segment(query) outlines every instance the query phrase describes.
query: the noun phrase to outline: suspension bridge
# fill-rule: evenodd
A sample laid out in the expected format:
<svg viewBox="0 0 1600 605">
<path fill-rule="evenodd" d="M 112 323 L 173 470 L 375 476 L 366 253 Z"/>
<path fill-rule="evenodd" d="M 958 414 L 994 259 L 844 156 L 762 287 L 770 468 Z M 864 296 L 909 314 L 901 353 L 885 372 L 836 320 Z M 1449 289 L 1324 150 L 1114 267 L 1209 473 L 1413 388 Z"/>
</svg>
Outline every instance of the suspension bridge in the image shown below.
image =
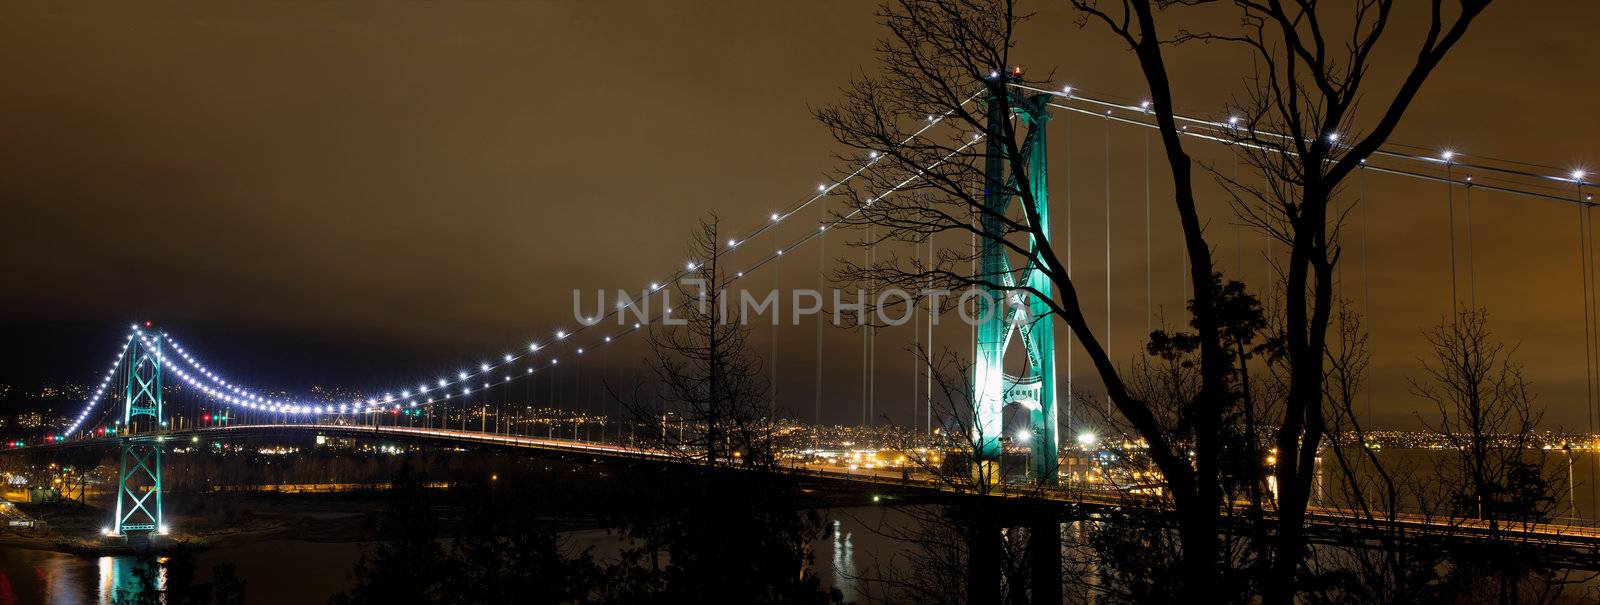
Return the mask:
<svg viewBox="0 0 1600 605">
<path fill-rule="evenodd" d="M 575 419 L 571 438 L 500 407 L 532 409 L 534 381 L 547 380 L 551 393 L 538 403 L 556 407 L 584 400 L 581 360 L 670 318 L 669 289 L 712 259 L 693 258 L 640 288 L 640 298 L 623 300 L 542 337 L 469 365 L 345 399 L 286 396 L 299 388 L 244 384 L 182 344 L 164 325 L 133 323 L 116 347 L 102 378 L 65 429 L 40 439 L 9 443 L 13 452 L 99 447 L 119 450 L 115 508 L 106 533 L 118 537 L 167 533 L 162 481 L 163 449 L 188 438 L 319 433 L 378 434 L 415 440 L 537 450 L 609 460 L 622 459 L 688 463 L 682 453 L 652 450 L 618 434 L 583 439 Z M 1017 244 L 1026 251 L 1057 243 L 1065 247 L 1071 271 L 1073 192 L 1084 193 L 1073 181 L 1073 151 L 1102 139 L 1102 163 L 1087 169 L 1104 173 L 1104 219 L 1105 341 L 1136 346 L 1155 320 L 1149 132 L 1157 126 L 1149 105 L 1017 81 L 1006 84 L 1007 103 L 979 92 L 957 110 L 931 115 L 900 144 L 938 136 L 957 141 L 941 161 L 979 160 L 988 184 L 1027 179 L 1034 196 L 1026 202 L 996 186 L 982 197 L 994 217 L 1017 212 L 1063 233 Z M 972 227 L 986 236 L 943 242 L 946 247 L 967 246 L 975 273 L 1003 277 L 1002 284 L 976 300 L 978 322 L 935 330 L 941 311 L 932 303 L 906 302 L 913 327 L 891 335 L 932 350 L 936 334 L 972 359 L 968 388 L 970 426 L 936 417 L 933 372 L 926 359 L 914 359 L 910 401 L 894 424 L 915 433 L 966 432 L 977 460 L 998 461 L 1008 445 L 1027 454 L 1027 471 L 1021 485 L 1000 488 L 1101 511 L 1128 505 L 1128 493 L 1061 485 L 1062 434 L 1074 435 L 1074 402 L 1085 388 L 1074 384 L 1072 336 L 1057 337 L 1053 321 L 1031 322 L 1028 317 L 1048 317 L 1052 285 L 1043 268 L 1025 258 L 1020 268 L 1000 241 L 1008 231 L 1001 220 L 986 217 Z M 1448 212 L 1453 306 L 1477 295 L 1472 258 L 1472 195 L 1522 198 L 1572 207 L 1580 266 L 1572 300 L 1584 309 L 1591 411 L 1600 369 L 1595 241 L 1589 177 L 1584 171 L 1467 156 L 1454 150 L 1389 145 L 1361 160 L 1361 193 L 1347 206 L 1365 220 L 1367 173 L 1437 187 L 1440 208 Z M 727 243 L 726 255 L 744 262 L 729 283 L 769 276 L 774 287 L 821 286 L 828 267 L 827 238 L 859 220 L 862 207 L 829 208 L 829 200 L 858 188 L 887 160 L 883 150 L 871 150 L 838 181 L 819 185 L 815 194 L 768 214 Z M 773 412 L 817 423 L 858 402 L 825 396 L 824 327 L 819 318 L 815 341 L 787 338 L 781 350 L 774 317 L 769 362 L 773 386 Z M 1112 268 L 1113 206 L 1137 208 L 1143 197 L 1143 301 L 1114 301 L 1112 278 L 1142 281 Z M 845 484 L 939 491 L 950 489 L 925 472 L 786 464 L 784 471 Z M 1233 157 L 1252 140 L 1270 136 L 1233 117 L 1176 116 L 1184 139 Z M 876 393 L 878 325 L 861 325 L 861 425 L 888 423 Z M 778 406 L 779 359 L 795 359 L 815 353 L 813 407 L 808 419 L 793 392 Z M 1600 545 L 1600 532 L 1576 523 L 1521 528 L 1522 535 L 1588 552 Z M 1143 144 L 1143 186 L 1113 188 L 1114 138 L 1121 146 Z M 995 136 L 1007 123 L 1027 132 L 1020 147 L 1025 174 L 1015 174 Z M 1145 333 L 1112 341 L 1113 313 L 1128 313 L 1142 302 Z M 779 275 L 779 260 L 816 249 L 816 271 L 797 271 L 788 283 Z M 1311 523 L 1331 528 L 1350 524 L 1352 512 L 1326 508 L 1312 511 Z M 866 205 L 904 192 L 919 179 L 920 172 L 866 196 Z M 1466 297 L 1456 293 L 1458 231 L 1465 233 Z M 939 247 L 934 235 L 915 243 L 914 257 L 932 262 Z M 869 263 L 896 243 L 862 241 L 863 261 Z M 1066 181 L 1064 204 L 1052 209 L 1052 177 Z M 1450 522 L 1442 526 L 1463 536 L 1481 533 L 1473 523 Z M 556 395 L 556 379 L 569 375 L 575 396 Z M 1054 121 L 1068 144 L 1053 146 L 1045 134 Z M 1458 196 L 1465 207 L 1464 230 L 1456 226 Z M 1019 410 L 1023 420 L 1007 422 L 1007 410 Z M 654 313 L 646 302 L 654 296 L 664 302 Z M 1066 158 L 1051 170 L 1051 150 Z M 1237 253 L 1241 229 L 1232 229 Z M 1419 529 L 1434 522 L 1413 519 Z M 511 386 L 525 386 L 520 398 Z"/>
</svg>

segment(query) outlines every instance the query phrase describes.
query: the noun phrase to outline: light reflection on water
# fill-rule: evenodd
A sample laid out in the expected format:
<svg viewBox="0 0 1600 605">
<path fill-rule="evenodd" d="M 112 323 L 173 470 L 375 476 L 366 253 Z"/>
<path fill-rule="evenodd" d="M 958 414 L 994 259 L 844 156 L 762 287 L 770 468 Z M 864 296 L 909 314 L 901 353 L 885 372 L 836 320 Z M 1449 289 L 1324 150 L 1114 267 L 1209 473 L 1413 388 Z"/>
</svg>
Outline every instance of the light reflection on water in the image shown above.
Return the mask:
<svg viewBox="0 0 1600 605">
<path fill-rule="evenodd" d="M 225 562 L 234 564 L 240 577 L 246 581 L 248 602 L 265 603 L 322 603 L 347 585 L 347 571 L 359 555 L 358 544 L 330 544 L 291 540 L 270 540 L 241 546 L 203 552 L 197 557 L 196 582 L 209 582 L 213 566 Z M 109 557 L 87 558 L 58 552 L 4 547 L 0 552 L 0 605 L 44 603 L 66 605 L 109 605 L 119 590 L 132 591 L 137 587 L 135 557 Z M 296 577 L 295 582 L 283 582 L 282 577 Z M 158 584 L 164 582 L 163 573 L 157 577 Z"/>
</svg>

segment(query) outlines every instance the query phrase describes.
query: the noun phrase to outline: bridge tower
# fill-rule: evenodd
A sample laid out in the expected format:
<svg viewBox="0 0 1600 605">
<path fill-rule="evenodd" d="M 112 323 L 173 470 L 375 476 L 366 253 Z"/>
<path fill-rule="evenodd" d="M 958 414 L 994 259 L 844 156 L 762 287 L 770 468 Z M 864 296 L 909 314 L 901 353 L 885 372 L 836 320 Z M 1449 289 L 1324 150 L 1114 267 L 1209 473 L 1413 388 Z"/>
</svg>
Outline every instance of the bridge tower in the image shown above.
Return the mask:
<svg viewBox="0 0 1600 605">
<path fill-rule="evenodd" d="M 135 330 L 126 363 L 126 382 L 122 421 L 119 429 L 121 452 L 113 535 L 166 533 L 162 512 L 161 445 L 159 438 L 141 437 L 137 433 L 161 430 L 164 418 L 161 353 L 165 333 L 150 330 L 148 321 L 142 330 Z"/>
<path fill-rule="evenodd" d="M 1026 435 L 1014 435 L 1030 442 L 1029 480 L 1049 485 L 1056 485 L 1059 467 L 1053 318 L 1046 298 L 1052 295 L 1051 282 L 1041 267 L 1032 261 L 1018 273 L 1013 271 L 1006 247 L 997 240 L 1008 235 L 1001 217 L 1007 213 L 1020 188 L 1018 179 L 1025 179 L 1032 198 L 1019 201 L 1030 206 L 1041 227 L 1044 243 L 1030 236 L 1029 251 L 1036 252 L 1048 239 L 1049 216 L 1046 137 L 1048 94 L 1025 97 L 1008 88 L 1006 103 L 993 96 L 985 100 L 988 135 L 986 144 L 984 204 L 988 211 L 980 226 L 984 233 L 979 253 L 980 279 L 1002 287 L 991 287 L 978 299 L 980 307 L 973 376 L 974 434 L 980 473 L 992 478 L 1002 451 L 1002 416 L 1005 405 L 1016 403 L 1028 410 L 1030 427 Z M 1004 359 L 1012 336 L 1020 333 L 1028 369 L 1018 377 L 1005 374 Z M 1023 174 L 1012 172 L 1006 145 L 1005 128 L 1027 129 L 1020 151 Z"/>
</svg>

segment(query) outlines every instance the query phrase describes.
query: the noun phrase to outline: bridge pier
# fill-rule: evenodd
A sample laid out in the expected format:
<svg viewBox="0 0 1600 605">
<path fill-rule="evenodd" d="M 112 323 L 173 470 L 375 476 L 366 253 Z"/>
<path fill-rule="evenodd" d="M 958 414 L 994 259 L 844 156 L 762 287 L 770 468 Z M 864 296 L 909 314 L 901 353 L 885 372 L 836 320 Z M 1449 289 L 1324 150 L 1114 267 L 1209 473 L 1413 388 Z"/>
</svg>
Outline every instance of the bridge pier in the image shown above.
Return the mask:
<svg viewBox="0 0 1600 605">
<path fill-rule="evenodd" d="M 1063 601 L 1062 578 L 1063 563 L 1062 550 L 1061 523 L 1056 516 L 1046 513 L 1035 515 L 1035 520 L 1029 528 L 1028 550 L 1031 603 L 1038 604 L 1060 605 Z"/>
<path fill-rule="evenodd" d="M 967 589 L 967 603 L 974 605 L 999 605 L 1002 574 L 1001 569 L 1002 554 L 1001 533 L 999 525 L 986 518 L 982 511 L 972 515 L 968 536 Z"/>
</svg>

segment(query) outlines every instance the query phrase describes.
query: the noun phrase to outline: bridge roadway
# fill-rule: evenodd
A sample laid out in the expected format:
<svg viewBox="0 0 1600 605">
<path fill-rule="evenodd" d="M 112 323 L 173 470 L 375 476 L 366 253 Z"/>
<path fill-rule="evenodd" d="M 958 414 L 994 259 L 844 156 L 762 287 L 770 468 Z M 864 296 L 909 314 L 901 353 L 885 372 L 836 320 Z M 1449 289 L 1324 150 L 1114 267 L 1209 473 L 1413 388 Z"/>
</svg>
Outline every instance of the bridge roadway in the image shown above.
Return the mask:
<svg viewBox="0 0 1600 605">
<path fill-rule="evenodd" d="M 1396 533 L 1403 537 L 1453 541 L 1511 540 L 1542 550 L 1555 560 L 1575 568 L 1600 571 L 1600 527 L 1575 523 L 1502 523 L 1497 527 L 1483 519 L 1449 519 L 1410 513 L 1397 514 L 1393 520 L 1373 518 L 1357 510 L 1312 505 L 1307 512 L 1307 525 L 1315 539 L 1344 544 Z M 691 463 L 685 456 L 672 452 L 568 439 L 509 435 L 440 428 L 330 424 L 304 424 L 287 423 L 207 427 L 138 435 L 133 439 L 175 441 L 188 437 L 271 436 L 292 432 L 389 438 L 540 451 L 601 461 L 644 461 L 671 464 Z M 863 469 L 807 464 L 784 464 L 780 471 L 855 490 L 876 488 L 888 493 L 933 496 L 971 495 L 971 486 L 957 486 L 921 470 L 905 475 L 900 470 Z M 1153 509 L 1154 499 L 1113 490 L 1002 484 L 990 490 L 991 497 L 1059 503 L 1080 514 L 1091 516 Z M 9 451 L 17 452 L 116 444 L 116 438 L 99 438 L 38 445 Z"/>
</svg>

